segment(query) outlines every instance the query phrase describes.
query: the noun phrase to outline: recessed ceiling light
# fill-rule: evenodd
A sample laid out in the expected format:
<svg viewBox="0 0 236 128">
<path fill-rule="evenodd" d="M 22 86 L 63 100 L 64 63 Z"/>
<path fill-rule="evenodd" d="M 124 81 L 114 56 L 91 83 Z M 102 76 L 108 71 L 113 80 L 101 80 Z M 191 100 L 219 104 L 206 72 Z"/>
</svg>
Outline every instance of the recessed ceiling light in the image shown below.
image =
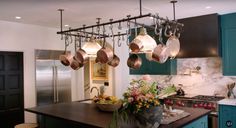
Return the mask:
<svg viewBox="0 0 236 128">
<path fill-rule="evenodd" d="M 213 8 L 211 6 L 207 6 L 204 8 L 208 9 Z"/>
<path fill-rule="evenodd" d="M 19 19 L 18 20 L 22 18 L 20 16 L 16 16 L 15 19 Z"/>
<path fill-rule="evenodd" d="M 68 27 L 70 26 L 67 24 L 63 26 Z"/>
</svg>

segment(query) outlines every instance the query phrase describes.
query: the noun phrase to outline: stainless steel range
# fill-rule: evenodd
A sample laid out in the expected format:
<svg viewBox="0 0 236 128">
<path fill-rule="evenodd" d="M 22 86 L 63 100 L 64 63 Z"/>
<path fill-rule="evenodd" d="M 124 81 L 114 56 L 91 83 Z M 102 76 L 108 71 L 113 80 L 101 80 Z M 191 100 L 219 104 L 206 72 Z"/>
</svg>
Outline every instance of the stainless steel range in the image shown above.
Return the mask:
<svg viewBox="0 0 236 128">
<path fill-rule="evenodd" d="M 219 96 L 215 96 L 199 95 L 191 97 L 185 96 L 172 95 L 164 99 L 164 103 L 167 105 L 172 106 L 179 106 L 186 107 L 199 108 L 208 109 L 212 110 L 211 114 L 209 116 L 209 128 L 217 128 L 218 112 L 218 106 L 217 101 L 219 101 L 225 98 L 226 97 Z"/>
<path fill-rule="evenodd" d="M 217 101 L 224 99 L 224 97 L 220 96 L 213 96 L 199 95 L 192 97 L 179 96 L 177 95 L 174 95 L 170 96 L 164 99 L 164 103 L 168 105 L 173 105 L 187 107 L 199 108 L 210 109 L 214 112 L 218 112 Z"/>
</svg>

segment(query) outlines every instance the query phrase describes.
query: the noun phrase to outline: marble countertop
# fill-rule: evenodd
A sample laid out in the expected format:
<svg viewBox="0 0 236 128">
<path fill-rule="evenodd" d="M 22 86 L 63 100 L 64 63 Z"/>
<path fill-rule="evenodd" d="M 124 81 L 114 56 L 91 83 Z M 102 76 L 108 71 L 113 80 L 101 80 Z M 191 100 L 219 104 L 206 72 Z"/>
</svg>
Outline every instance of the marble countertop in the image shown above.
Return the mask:
<svg viewBox="0 0 236 128">
<path fill-rule="evenodd" d="M 218 100 L 218 104 L 223 105 L 229 105 L 236 106 L 236 99 L 224 99 L 219 101 Z"/>
</svg>

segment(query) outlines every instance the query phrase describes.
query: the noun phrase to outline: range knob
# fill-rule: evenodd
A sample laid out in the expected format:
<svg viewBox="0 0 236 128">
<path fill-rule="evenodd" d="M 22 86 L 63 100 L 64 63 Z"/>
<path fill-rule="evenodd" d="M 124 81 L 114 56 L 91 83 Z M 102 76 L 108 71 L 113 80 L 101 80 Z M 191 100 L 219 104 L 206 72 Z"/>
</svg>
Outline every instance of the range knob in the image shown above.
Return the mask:
<svg viewBox="0 0 236 128">
<path fill-rule="evenodd" d="M 198 108 L 199 107 L 197 103 L 193 104 L 194 109 L 195 108 Z"/>
</svg>

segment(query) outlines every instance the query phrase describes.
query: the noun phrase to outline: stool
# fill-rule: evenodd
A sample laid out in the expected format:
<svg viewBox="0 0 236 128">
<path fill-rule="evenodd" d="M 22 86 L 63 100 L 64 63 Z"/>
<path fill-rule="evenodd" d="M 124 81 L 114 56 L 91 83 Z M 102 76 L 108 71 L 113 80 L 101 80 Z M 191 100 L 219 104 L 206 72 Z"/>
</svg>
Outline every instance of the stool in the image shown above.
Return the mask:
<svg viewBox="0 0 236 128">
<path fill-rule="evenodd" d="M 15 126 L 14 128 L 37 128 L 38 126 L 38 124 L 34 123 L 24 123 L 16 125 Z"/>
</svg>

